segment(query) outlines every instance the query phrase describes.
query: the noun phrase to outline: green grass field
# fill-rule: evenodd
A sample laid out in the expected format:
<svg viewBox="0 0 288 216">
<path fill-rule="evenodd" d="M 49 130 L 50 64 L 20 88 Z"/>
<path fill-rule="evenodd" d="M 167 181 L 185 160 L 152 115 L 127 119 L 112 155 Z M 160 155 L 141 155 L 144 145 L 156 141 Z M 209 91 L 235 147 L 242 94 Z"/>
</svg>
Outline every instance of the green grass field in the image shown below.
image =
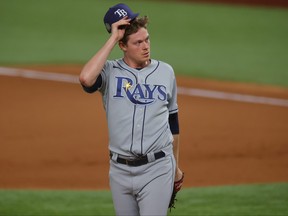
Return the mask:
<svg viewBox="0 0 288 216">
<path fill-rule="evenodd" d="M 288 53 L 288 10 L 277 8 L 256 8 L 201 4 L 196 4 L 154 1 L 126 1 L 133 10 L 150 17 L 150 31 L 152 51 L 152 57 L 158 59 L 169 62 L 174 68 L 176 73 L 199 77 L 215 79 L 277 85 L 288 86 L 288 63 L 287 59 Z M 103 17 L 108 7 L 115 4 L 119 1 L 81 0 L 1 0 L 0 15 L 0 65 L 29 64 L 52 64 L 75 63 L 84 64 L 102 45 L 108 36 L 103 24 Z M 120 49 L 115 49 L 110 58 L 117 58 L 121 57 Z"/>
<path fill-rule="evenodd" d="M 286 216 L 288 213 L 288 184 L 282 183 L 277 184 L 270 184 L 230 186 L 209 187 L 184 189 L 178 195 L 177 209 L 173 209 L 169 215 L 210 216 Z M 39 191 L 17 190 L 0 190 L 0 215 L 11 216 L 59 216 L 114 215 L 111 193 L 107 191 Z"/>
</svg>

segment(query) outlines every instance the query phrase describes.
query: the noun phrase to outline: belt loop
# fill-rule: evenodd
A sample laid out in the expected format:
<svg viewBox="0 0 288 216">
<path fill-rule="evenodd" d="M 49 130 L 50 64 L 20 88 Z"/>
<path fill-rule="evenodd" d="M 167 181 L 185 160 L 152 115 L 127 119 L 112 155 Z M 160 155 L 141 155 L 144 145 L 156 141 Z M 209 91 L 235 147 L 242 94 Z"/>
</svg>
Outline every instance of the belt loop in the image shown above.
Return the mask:
<svg viewBox="0 0 288 216">
<path fill-rule="evenodd" d="M 151 152 L 147 154 L 147 158 L 149 163 L 155 161 L 156 160 L 154 152 Z"/>
<path fill-rule="evenodd" d="M 118 154 L 113 152 L 111 152 L 112 156 L 111 159 L 116 162 L 117 162 Z"/>
</svg>

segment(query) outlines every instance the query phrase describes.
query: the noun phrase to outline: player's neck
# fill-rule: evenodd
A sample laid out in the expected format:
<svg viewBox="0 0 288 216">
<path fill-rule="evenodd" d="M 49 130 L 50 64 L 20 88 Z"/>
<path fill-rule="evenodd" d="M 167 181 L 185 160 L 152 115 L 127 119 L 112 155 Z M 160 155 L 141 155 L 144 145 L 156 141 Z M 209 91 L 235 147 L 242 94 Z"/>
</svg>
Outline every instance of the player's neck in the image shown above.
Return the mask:
<svg viewBox="0 0 288 216">
<path fill-rule="evenodd" d="M 151 60 L 146 61 L 144 62 L 140 62 L 140 63 L 132 61 L 124 57 L 123 60 L 129 67 L 134 68 L 139 70 L 148 66 L 151 62 Z"/>
</svg>

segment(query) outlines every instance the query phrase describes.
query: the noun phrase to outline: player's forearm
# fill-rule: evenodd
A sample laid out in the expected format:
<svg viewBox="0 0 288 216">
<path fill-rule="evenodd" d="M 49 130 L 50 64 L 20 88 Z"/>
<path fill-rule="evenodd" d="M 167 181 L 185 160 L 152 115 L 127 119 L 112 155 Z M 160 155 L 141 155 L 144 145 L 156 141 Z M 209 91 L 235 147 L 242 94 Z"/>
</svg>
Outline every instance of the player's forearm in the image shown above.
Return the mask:
<svg viewBox="0 0 288 216">
<path fill-rule="evenodd" d="M 80 79 L 81 84 L 88 87 L 93 85 L 101 72 L 103 68 L 105 63 L 114 47 L 117 43 L 117 39 L 111 36 L 100 50 L 89 60 L 83 68 L 80 74 L 79 81 Z"/>
<path fill-rule="evenodd" d="M 177 181 L 181 179 L 183 174 L 179 167 L 179 156 L 180 146 L 179 135 L 173 135 L 174 139 L 173 146 L 173 152 L 175 159 L 176 163 L 175 174 L 175 181 Z"/>
<path fill-rule="evenodd" d="M 179 154 L 179 147 L 180 149 L 179 144 L 180 146 L 179 141 L 179 135 L 177 134 L 178 135 L 173 135 L 174 140 L 173 143 L 173 152 L 176 162 L 176 168 L 178 168 Z"/>
</svg>

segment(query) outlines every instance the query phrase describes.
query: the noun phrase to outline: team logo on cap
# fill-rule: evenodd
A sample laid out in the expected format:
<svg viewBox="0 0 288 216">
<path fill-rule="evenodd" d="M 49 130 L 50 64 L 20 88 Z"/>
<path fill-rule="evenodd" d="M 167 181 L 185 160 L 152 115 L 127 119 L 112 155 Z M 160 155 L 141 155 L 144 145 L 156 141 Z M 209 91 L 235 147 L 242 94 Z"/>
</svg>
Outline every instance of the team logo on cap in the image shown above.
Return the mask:
<svg viewBox="0 0 288 216">
<path fill-rule="evenodd" d="M 120 16 L 118 17 L 123 17 L 127 16 L 128 13 L 123 9 L 119 9 L 115 11 L 114 14 L 118 14 Z"/>
</svg>

